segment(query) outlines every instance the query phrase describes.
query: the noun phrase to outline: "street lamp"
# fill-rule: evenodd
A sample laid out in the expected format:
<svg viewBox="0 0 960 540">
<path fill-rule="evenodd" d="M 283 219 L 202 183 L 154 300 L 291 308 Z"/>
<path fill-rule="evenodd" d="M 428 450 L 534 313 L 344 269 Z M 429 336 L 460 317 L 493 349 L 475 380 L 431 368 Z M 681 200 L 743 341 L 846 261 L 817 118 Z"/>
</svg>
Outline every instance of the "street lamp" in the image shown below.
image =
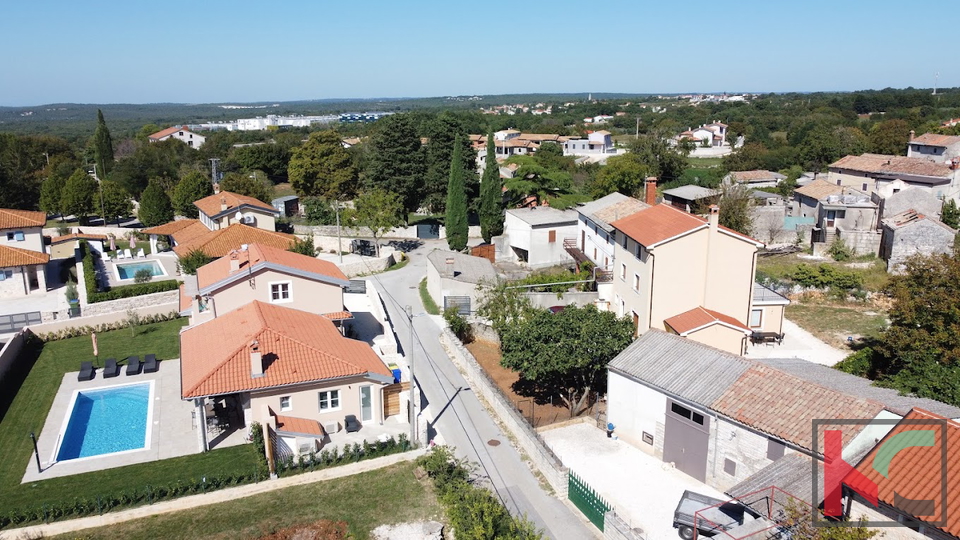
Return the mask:
<svg viewBox="0 0 960 540">
<path fill-rule="evenodd" d="M 414 339 L 413 314 L 411 305 L 407 305 L 405 309 L 408 319 L 410 329 L 409 333 L 410 337 L 410 348 L 407 356 L 408 360 L 410 375 L 409 403 L 408 407 L 410 419 L 410 437 L 411 443 L 415 444 L 418 440 L 418 436 L 416 406 L 415 402 L 416 398 L 415 383 L 414 356 L 414 350 L 415 346 Z"/>
</svg>

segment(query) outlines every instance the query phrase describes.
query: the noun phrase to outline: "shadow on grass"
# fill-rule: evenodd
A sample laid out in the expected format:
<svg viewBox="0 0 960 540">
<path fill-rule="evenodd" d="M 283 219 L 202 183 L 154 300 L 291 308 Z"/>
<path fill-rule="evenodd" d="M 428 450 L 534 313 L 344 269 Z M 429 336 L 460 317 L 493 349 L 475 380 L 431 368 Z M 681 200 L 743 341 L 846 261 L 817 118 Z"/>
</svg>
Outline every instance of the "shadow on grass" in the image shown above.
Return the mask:
<svg viewBox="0 0 960 540">
<path fill-rule="evenodd" d="M 31 338 L 24 344 L 20 353 L 10 369 L 0 382 L 0 422 L 2 422 L 20 388 L 38 359 L 43 349 L 43 343 L 35 338 Z"/>
</svg>

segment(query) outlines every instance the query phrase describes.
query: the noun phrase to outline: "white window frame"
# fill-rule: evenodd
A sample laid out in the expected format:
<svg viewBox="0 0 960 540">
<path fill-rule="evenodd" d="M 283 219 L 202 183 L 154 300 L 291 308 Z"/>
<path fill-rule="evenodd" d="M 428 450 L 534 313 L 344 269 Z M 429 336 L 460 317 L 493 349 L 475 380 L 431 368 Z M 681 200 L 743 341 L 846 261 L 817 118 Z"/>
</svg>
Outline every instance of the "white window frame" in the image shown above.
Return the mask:
<svg viewBox="0 0 960 540">
<path fill-rule="evenodd" d="M 638 273 L 635 273 L 634 276 L 633 286 L 633 290 L 639 292 L 640 284 L 640 277 Z"/>
<path fill-rule="evenodd" d="M 753 308 L 750 313 L 750 317 L 749 326 L 752 328 L 758 328 L 762 327 L 763 323 L 763 308 Z M 754 315 L 757 314 L 757 322 L 758 323 L 754 324 Z"/>
<path fill-rule="evenodd" d="M 342 406 L 342 397 L 340 389 L 334 390 L 318 391 L 318 409 L 321 413 L 337 411 L 341 410 Z M 332 406 L 335 401 L 336 406 Z"/>
<path fill-rule="evenodd" d="M 622 281 L 626 281 L 625 280 L 627 272 L 627 268 L 625 263 L 621 263 L 621 268 L 620 277 Z"/>
<path fill-rule="evenodd" d="M 289 303 L 293 301 L 292 286 L 292 280 L 287 280 L 285 281 L 276 281 L 268 283 L 269 287 L 270 303 L 275 304 Z M 278 286 L 278 292 L 282 294 L 282 286 L 286 285 L 287 298 L 274 299 L 274 286 Z"/>
<path fill-rule="evenodd" d="M 282 396 L 279 398 L 280 406 L 280 411 L 283 412 L 292 411 L 291 396 L 287 396 Z"/>
</svg>

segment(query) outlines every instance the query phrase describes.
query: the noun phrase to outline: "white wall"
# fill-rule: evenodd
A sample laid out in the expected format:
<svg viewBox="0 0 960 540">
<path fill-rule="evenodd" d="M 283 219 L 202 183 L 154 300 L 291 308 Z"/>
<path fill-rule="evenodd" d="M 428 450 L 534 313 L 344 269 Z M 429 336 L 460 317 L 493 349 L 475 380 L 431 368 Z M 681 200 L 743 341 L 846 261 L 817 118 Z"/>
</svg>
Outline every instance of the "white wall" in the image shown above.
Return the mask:
<svg viewBox="0 0 960 540">
<path fill-rule="evenodd" d="M 576 234 L 577 246 L 581 248 L 586 256 L 597 266 L 603 268 L 611 269 L 614 261 L 613 233 L 608 233 L 583 215 L 578 221 Z"/>
<path fill-rule="evenodd" d="M 667 400 L 665 395 L 615 372 L 608 371 L 607 418 L 609 422 L 614 424 L 616 436 L 646 452 L 662 457 L 662 443 L 659 439 L 662 433 Z M 643 432 L 654 435 L 655 439 L 652 446 L 641 441 Z"/>
<path fill-rule="evenodd" d="M 46 253 L 41 232 L 41 227 L 25 227 L 27 228 L 7 229 L 0 230 L 0 245 L 40 252 L 41 253 Z M 15 238 L 16 232 L 22 232 L 24 240 L 18 242 Z M 8 233 L 14 234 L 14 239 L 8 239 Z"/>
</svg>

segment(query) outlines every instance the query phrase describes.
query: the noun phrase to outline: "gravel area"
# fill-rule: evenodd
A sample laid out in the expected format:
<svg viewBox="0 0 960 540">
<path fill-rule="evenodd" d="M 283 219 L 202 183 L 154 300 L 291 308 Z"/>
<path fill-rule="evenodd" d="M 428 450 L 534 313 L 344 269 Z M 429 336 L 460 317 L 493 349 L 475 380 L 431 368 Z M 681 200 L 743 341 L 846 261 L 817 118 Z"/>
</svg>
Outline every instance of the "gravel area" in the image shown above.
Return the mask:
<svg viewBox="0 0 960 540">
<path fill-rule="evenodd" d="M 418 522 L 403 523 L 392 525 L 382 525 L 376 528 L 372 532 L 373 538 L 377 540 L 442 540 L 442 535 L 443 525 L 435 521 L 422 521 Z"/>
<path fill-rule="evenodd" d="M 782 344 L 767 344 L 749 345 L 746 356 L 748 358 L 790 358 L 797 357 L 814 363 L 831 366 L 844 359 L 849 353 L 840 350 L 822 341 L 793 322 L 784 317 L 783 324 L 784 339 Z"/>
<path fill-rule="evenodd" d="M 728 498 L 720 492 L 700 482 L 625 442 L 607 438 L 605 432 L 586 422 L 569 426 L 542 431 L 541 435 L 563 463 L 601 494 L 630 526 L 643 529 L 645 540 L 677 540 L 677 530 L 672 527 L 673 513 L 683 493 L 687 489 L 718 498 Z"/>
</svg>

